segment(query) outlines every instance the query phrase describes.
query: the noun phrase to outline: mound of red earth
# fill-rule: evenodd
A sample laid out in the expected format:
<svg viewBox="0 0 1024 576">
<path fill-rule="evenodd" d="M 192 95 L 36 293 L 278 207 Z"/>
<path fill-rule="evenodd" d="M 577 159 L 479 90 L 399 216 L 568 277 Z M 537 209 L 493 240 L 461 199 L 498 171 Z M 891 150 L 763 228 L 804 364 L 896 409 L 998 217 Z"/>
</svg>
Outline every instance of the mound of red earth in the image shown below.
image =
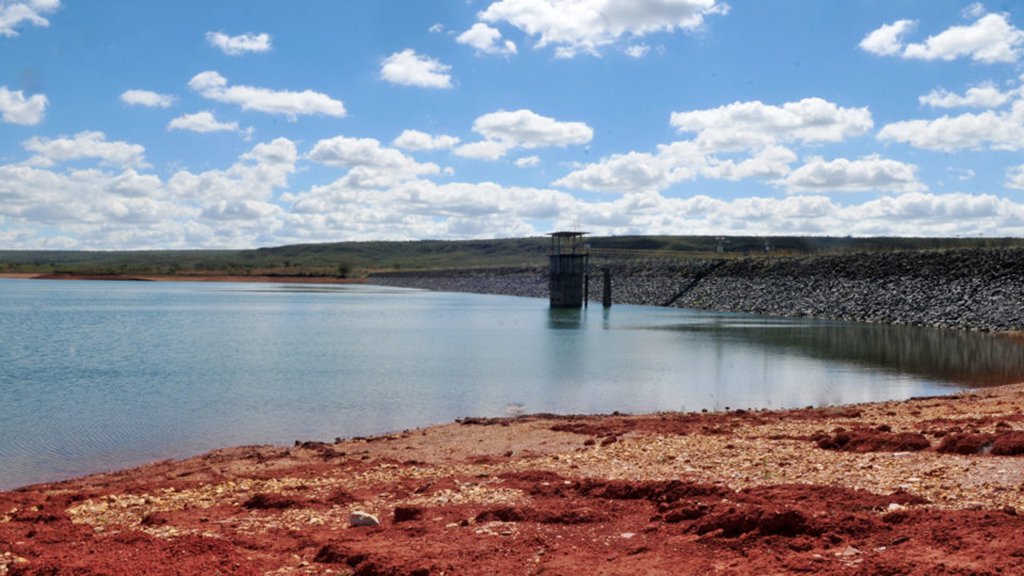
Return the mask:
<svg viewBox="0 0 1024 576">
<path fill-rule="evenodd" d="M 70 574 L 356 574 L 360 575 L 551 574 L 949 574 L 1024 574 L 1024 467 L 1023 386 L 1010 386 L 970 395 L 824 409 L 677 414 L 586 416 L 534 416 L 497 420 L 468 419 L 455 424 L 367 439 L 226 449 L 190 459 L 0 493 L 0 576 Z M 352 526 L 353 513 L 375 520 L 376 525 Z"/>
</svg>

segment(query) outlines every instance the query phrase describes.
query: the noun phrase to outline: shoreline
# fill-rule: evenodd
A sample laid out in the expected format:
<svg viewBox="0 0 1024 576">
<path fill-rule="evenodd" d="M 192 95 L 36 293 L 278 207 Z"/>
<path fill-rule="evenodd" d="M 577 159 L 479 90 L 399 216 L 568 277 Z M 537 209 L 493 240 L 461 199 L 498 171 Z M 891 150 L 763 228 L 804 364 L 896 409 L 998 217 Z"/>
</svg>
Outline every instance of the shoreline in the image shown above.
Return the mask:
<svg viewBox="0 0 1024 576">
<path fill-rule="evenodd" d="M 24 273 L 0 273 L 0 278 L 17 279 L 31 279 L 91 281 L 146 281 L 169 282 L 229 282 L 252 283 L 293 283 L 316 284 L 367 284 L 367 278 L 347 278 L 304 276 L 244 275 L 151 275 L 99 275 L 77 274 L 46 274 Z"/>
<path fill-rule="evenodd" d="M 813 409 L 585 416 L 530 415 L 503 419 L 468 418 L 450 424 L 367 438 L 298 442 L 293 447 L 253 446 L 230 448 L 184 459 L 0 493 L 0 574 L 95 573 L 356 574 L 550 574 L 723 573 L 907 574 L 1024 573 L 1019 541 L 1024 515 L 1024 383 L 947 396 Z M 359 511 L 376 516 L 379 527 L 350 527 L 350 514 Z"/>
</svg>

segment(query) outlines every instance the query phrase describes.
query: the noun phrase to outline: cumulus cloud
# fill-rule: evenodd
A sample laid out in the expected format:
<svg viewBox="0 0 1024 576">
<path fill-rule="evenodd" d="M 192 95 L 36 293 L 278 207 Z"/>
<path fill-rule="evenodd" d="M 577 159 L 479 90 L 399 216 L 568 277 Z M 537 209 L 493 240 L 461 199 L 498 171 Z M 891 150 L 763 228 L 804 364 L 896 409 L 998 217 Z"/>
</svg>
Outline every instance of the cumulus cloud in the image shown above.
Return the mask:
<svg viewBox="0 0 1024 576">
<path fill-rule="evenodd" d="M 502 41 L 502 36 L 499 30 L 491 27 L 486 24 L 478 22 L 470 28 L 455 38 L 458 43 L 468 45 L 474 48 L 478 53 L 502 55 L 512 55 L 517 53 L 517 49 L 516 45 L 513 41 L 509 40 Z"/>
<path fill-rule="evenodd" d="M 118 174 L 95 169 L 71 170 L 60 172 L 24 165 L 0 165 L 0 196 L 5 199 L 0 205 L 0 217 L 6 216 L 15 221 L 54 226 L 73 233 L 76 239 L 66 247 L 75 247 L 82 237 L 94 232 L 99 233 L 129 235 L 143 224 L 148 231 L 153 227 L 163 227 L 165 222 L 188 213 L 189 209 L 159 198 L 160 180 L 154 176 L 139 174 L 129 168 Z"/>
<path fill-rule="evenodd" d="M 43 27 L 49 27 L 49 22 L 43 15 L 56 11 L 60 6 L 59 0 L 32 0 L 22 1 L 2 0 L 0 4 L 0 36 L 14 37 L 19 35 L 18 27 L 24 25 Z"/>
<path fill-rule="evenodd" d="M 1013 98 L 1014 94 L 1010 92 L 1004 92 L 990 82 L 969 88 L 963 96 L 941 89 L 934 90 L 925 95 L 919 97 L 919 102 L 923 105 L 938 108 L 973 107 L 984 108 L 996 108 L 1008 102 Z"/>
<path fill-rule="evenodd" d="M 907 44 L 903 54 L 907 59 L 942 60 L 949 61 L 961 57 L 969 57 L 975 61 L 986 63 L 1003 62 L 1015 62 L 1020 56 L 1024 41 L 1024 32 L 1011 25 L 1004 14 L 987 14 L 978 19 L 974 24 L 967 26 L 954 26 L 934 36 L 927 38 L 923 44 Z"/>
<path fill-rule="evenodd" d="M 770 144 L 774 142 L 797 141 L 804 143 L 838 142 L 848 137 L 862 135 L 872 128 L 873 122 L 870 111 L 866 108 L 844 108 L 820 98 L 806 98 L 796 102 L 785 103 L 781 106 L 767 105 L 759 101 L 738 102 L 712 109 L 671 113 L 670 124 L 681 132 L 695 132 L 700 143 L 710 150 L 735 150 Z"/>
<path fill-rule="evenodd" d="M 167 191 L 174 197 L 195 202 L 199 206 L 205 209 L 223 201 L 248 201 L 265 202 L 272 198 L 274 190 L 287 186 L 289 174 L 294 173 L 298 155 L 295 144 L 286 138 L 278 138 L 270 142 L 257 144 L 249 151 L 242 155 L 236 163 L 224 170 L 212 170 L 196 174 L 183 170 L 175 173 L 167 183 Z"/>
<path fill-rule="evenodd" d="M 84 159 L 98 159 L 101 163 L 113 165 L 145 167 L 144 146 L 120 141 L 107 141 L 104 133 L 99 131 L 83 131 L 70 138 L 65 137 L 53 139 L 41 137 L 34 137 L 23 142 L 23 148 L 35 154 L 29 161 L 31 165 L 50 167 L 58 163 Z"/>
<path fill-rule="evenodd" d="M 277 91 L 263 88 L 241 85 L 229 86 L 226 78 L 214 71 L 206 71 L 196 75 L 188 83 L 189 88 L 208 99 L 241 106 L 244 110 L 253 110 L 267 113 L 284 115 L 293 120 L 299 115 L 324 115 L 342 118 L 347 114 L 343 103 L 324 94 L 308 90 L 299 92 L 291 91 Z"/>
<path fill-rule="evenodd" d="M 996 150 L 1024 150 L 1024 100 L 1016 100 L 1010 110 L 1004 112 L 986 111 L 979 114 L 967 113 L 957 116 L 946 115 L 933 120 L 913 120 L 896 122 L 884 126 L 878 133 L 878 139 L 906 143 L 918 148 L 937 150 L 949 152 L 960 150 L 975 150 L 989 148 Z"/>
<path fill-rule="evenodd" d="M 517 148 L 530 149 L 555 146 L 562 147 L 589 143 L 593 137 L 593 129 L 583 122 L 567 122 L 540 115 L 528 109 L 511 111 L 501 110 L 478 117 L 473 123 L 473 131 L 484 137 L 483 141 L 465 144 L 455 149 L 456 154 L 466 157 L 495 160 L 501 157 L 510 150 Z"/>
<path fill-rule="evenodd" d="M 791 167 L 799 157 L 786 143 L 808 144 L 835 142 L 864 134 L 874 125 L 868 108 L 845 108 L 819 98 L 807 98 L 779 106 L 767 105 L 759 101 L 737 102 L 716 108 L 672 113 L 669 123 L 680 132 L 696 134 L 694 138 L 657 146 L 655 153 L 635 152 L 611 155 L 594 163 L 578 167 L 552 184 L 574 189 L 625 194 L 642 194 L 659 192 L 681 182 L 702 179 L 736 181 L 750 179 L 785 185 L 792 190 L 813 190 L 813 176 L 823 177 L 831 169 L 830 187 L 824 185 L 820 189 L 834 191 L 861 189 L 872 184 L 878 190 L 922 190 L 911 173 L 911 181 L 900 181 L 906 175 L 896 170 L 896 166 L 875 158 L 827 163 L 819 159 L 801 168 L 800 174 L 791 174 Z M 888 181 L 876 173 L 885 169 L 892 171 L 893 180 Z"/>
<path fill-rule="evenodd" d="M 576 200 L 566 193 L 548 189 L 509 187 L 489 182 L 440 184 L 424 180 L 410 180 L 381 189 L 365 189 L 352 187 L 344 178 L 332 183 L 288 196 L 296 221 L 303 223 L 301 233 L 338 238 L 339 232 L 346 238 L 371 238 L 414 239 L 426 237 L 481 237 L 535 235 L 540 232 L 530 223 L 537 220 L 549 221 L 571 210 Z"/>
<path fill-rule="evenodd" d="M 270 203 L 251 200 L 221 200 L 206 206 L 201 213 L 201 217 L 209 220 L 237 222 L 242 221 L 256 221 L 268 219 L 283 212 L 282 208 Z"/>
<path fill-rule="evenodd" d="M 636 44 L 634 45 L 628 46 L 625 50 L 626 55 L 632 58 L 637 59 L 642 58 L 648 54 L 650 50 L 650 46 L 645 44 Z"/>
<path fill-rule="evenodd" d="M 124 103 L 129 105 L 159 108 L 169 108 L 175 103 L 176 99 L 174 96 L 157 93 L 152 91 L 132 89 L 124 92 L 120 95 L 120 100 Z"/>
<path fill-rule="evenodd" d="M 577 201 L 561 219 L 567 223 L 577 220 L 594 234 L 678 234 L 681 229 L 693 234 L 719 234 L 726 229 L 732 234 L 755 235 L 789 234 L 796 235 L 818 235 L 842 233 L 851 235 L 940 236 L 1005 234 L 1012 230 L 1024 230 L 1024 205 L 991 195 L 949 194 L 941 195 L 919 192 L 909 192 L 851 204 L 840 203 L 822 195 L 793 195 L 782 198 L 750 197 L 726 200 L 700 195 L 683 198 L 667 198 L 654 193 L 627 194 L 612 201 L 587 203 Z"/>
<path fill-rule="evenodd" d="M 425 151 L 450 149 L 456 146 L 460 142 L 459 138 L 446 135 L 432 135 L 421 131 L 406 129 L 391 142 L 397 147 L 409 150 Z"/>
<path fill-rule="evenodd" d="M 456 155 L 466 158 L 495 161 L 503 157 L 512 147 L 507 143 L 496 141 L 485 140 L 463 144 L 454 149 Z"/>
<path fill-rule="evenodd" d="M 1012 167 L 1007 170 L 1006 179 L 1006 186 L 1013 189 L 1024 190 L 1024 164 Z"/>
<path fill-rule="evenodd" d="M 625 38 L 636 38 L 658 32 L 690 31 L 701 28 L 707 15 L 727 13 L 729 7 L 714 0 L 647 0 L 640 2 L 629 0 L 500 0 L 491 4 L 477 15 L 481 21 L 491 23 L 506 23 L 537 39 L 536 47 L 554 46 L 558 57 L 572 57 L 582 52 L 597 55 L 601 48 Z"/>
<path fill-rule="evenodd" d="M 407 49 L 391 55 L 383 61 L 380 71 L 381 78 L 395 84 L 418 87 L 443 89 L 452 88 L 450 71 L 452 66 L 443 64 L 439 60 L 418 54 L 413 49 Z"/>
<path fill-rule="evenodd" d="M 877 192 L 923 192 L 928 188 L 916 178 L 917 166 L 873 155 L 856 160 L 841 158 L 828 161 L 821 157 L 811 157 L 801 166 L 789 173 L 787 177 L 776 182 L 792 193 L 813 192 L 856 192 L 860 191 Z"/>
<path fill-rule="evenodd" d="M 898 55 L 904 48 L 904 35 L 913 30 L 917 25 L 916 21 L 903 19 L 893 23 L 884 25 L 866 35 L 859 45 L 861 49 L 874 54 L 886 56 Z"/>
<path fill-rule="evenodd" d="M 266 33 L 254 34 L 248 33 L 235 36 L 230 36 L 222 32 L 211 32 L 206 33 L 206 39 L 209 44 L 219 49 L 226 54 L 234 56 L 241 55 L 248 53 L 262 53 L 271 50 L 271 37 Z"/>
<path fill-rule="evenodd" d="M 228 168 L 198 173 L 180 171 L 166 181 L 130 168 L 111 172 L 95 169 L 57 171 L 23 164 L 0 165 L 0 218 L 5 218 L 4 242 L 13 247 L 60 246 L 70 248 L 246 247 L 263 243 L 313 242 L 346 239 L 416 239 L 428 237 L 460 238 L 533 235 L 577 221 L 596 234 L 673 234 L 682 229 L 694 234 L 749 234 L 957 235 L 1024 234 L 1024 204 L 990 195 L 901 192 L 862 202 L 840 202 L 819 194 L 798 194 L 781 197 L 747 197 L 728 200 L 704 196 L 666 197 L 652 191 L 626 193 L 609 200 L 587 201 L 555 189 L 507 186 L 489 182 L 438 183 L 414 177 L 378 181 L 374 187 L 347 174 L 329 183 L 290 192 L 286 186 L 300 156 L 293 142 L 283 138 L 255 145 Z M 410 160 L 389 153 L 379 143 L 352 141 L 322 146 L 321 151 L 345 166 L 400 171 Z M 660 147 L 657 156 L 676 159 L 701 153 L 693 142 Z M 41 223 L 55 231 L 53 237 L 39 232 Z M 784 151 L 765 152 L 766 157 L 785 156 Z M 1007 178 L 1016 178 L 1024 168 L 1018 166 Z"/>
<path fill-rule="evenodd" d="M 309 159 L 322 164 L 350 169 L 344 179 L 347 186 L 354 188 L 380 188 L 389 186 L 424 175 L 440 174 L 441 169 L 434 163 L 420 163 L 396 149 L 383 147 L 376 139 L 339 136 L 319 141 L 307 155 Z"/>
<path fill-rule="evenodd" d="M 541 163 L 541 159 L 537 156 L 533 155 L 534 156 L 527 156 L 516 159 L 515 164 L 518 167 L 522 168 L 535 167 Z"/>
<path fill-rule="evenodd" d="M 21 241 L 27 246 L 51 245 L 51 240 L 38 234 L 40 224 L 52 227 L 73 240 L 65 242 L 67 248 L 250 247 L 271 238 L 288 216 L 273 195 L 288 184 L 288 175 L 294 172 L 298 155 L 294 143 L 283 138 L 255 145 L 227 169 L 195 173 L 182 169 L 165 182 L 155 175 L 140 173 L 129 167 L 117 173 L 95 168 L 58 170 L 22 164 L 0 165 L 0 219 L 5 217 L 23 232 Z"/>
<path fill-rule="evenodd" d="M 239 131 L 239 126 L 237 122 L 219 122 L 211 112 L 207 111 L 192 114 L 188 114 L 172 119 L 167 126 L 167 130 L 182 130 L 202 133 L 206 133 L 226 131 Z"/>
<path fill-rule="evenodd" d="M 633 193 L 663 190 L 678 182 L 695 179 L 701 167 L 707 164 L 702 154 L 700 160 L 693 165 L 670 162 L 664 155 L 633 152 L 622 154 L 616 154 L 577 169 L 552 183 L 553 185 L 579 190 L 621 193 Z"/>
<path fill-rule="evenodd" d="M 680 141 L 666 145 L 659 145 L 655 154 L 635 152 L 613 155 L 577 169 L 552 184 L 582 190 L 628 194 L 659 192 L 675 184 L 700 178 L 735 181 L 749 178 L 766 179 L 781 177 L 789 172 L 789 165 L 797 160 L 796 154 L 783 146 L 768 146 L 754 151 L 750 156 L 740 159 L 711 155 L 696 141 Z"/>
<path fill-rule="evenodd" d="M 1005 14 L 983 14 L 980 9 L 966 11 L 969 16 L 978 18 L 974 23 L 964 26 L 953 26 L 918 43 L 904 43 L 904 35 L 914 27 L 915 21 L 903 20 L 883 26 L 867 35 L 860 44 L 861 49 L 880 55 L 899 56 L 905 59 L 936 60 L 950 61 L 964 57 L 980 63 L 1012 63 L 1019 59 L 1024 48 L 1024 31 L 1013 26 Z"/>
<path fill-rule="evenodd" d="M 38 94 L 26 98 L 22 91 L 13 91 L 4 86 L 0 86 L 0 113 L 4 122 L 22 125 L 36 125 L 42 121 L 48 102 L 47 96 Z"/>
</svg>

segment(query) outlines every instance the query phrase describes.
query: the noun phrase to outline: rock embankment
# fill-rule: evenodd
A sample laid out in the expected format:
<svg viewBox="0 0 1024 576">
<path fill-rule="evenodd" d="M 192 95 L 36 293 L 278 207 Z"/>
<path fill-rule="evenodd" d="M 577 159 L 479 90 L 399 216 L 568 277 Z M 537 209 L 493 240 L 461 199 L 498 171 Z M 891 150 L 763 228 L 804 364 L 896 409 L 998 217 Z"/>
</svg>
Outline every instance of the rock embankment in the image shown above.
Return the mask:
<svg viewBox="0 0 1024 576">
<path fill-rule="evenodd" d="M 600 300 L 602 268 L 612 272 L 613 303 L 668 306 L 708 310 L 745 312 L 774 316 L 809 317 L 866 322 L 919 325 L 977 331 L 1024 331 L 1024 250 L 1002 248 L 833 254 L 791 257 L 747 257 L 714 259 L 593 257 L 591 262 L 590 297 Z M 437 290 L 542 297 L 548 296 L 546 268 L 541 267 L 515 268 L 383 273 L 373 276 L 372 283 Z"/>
</svg>

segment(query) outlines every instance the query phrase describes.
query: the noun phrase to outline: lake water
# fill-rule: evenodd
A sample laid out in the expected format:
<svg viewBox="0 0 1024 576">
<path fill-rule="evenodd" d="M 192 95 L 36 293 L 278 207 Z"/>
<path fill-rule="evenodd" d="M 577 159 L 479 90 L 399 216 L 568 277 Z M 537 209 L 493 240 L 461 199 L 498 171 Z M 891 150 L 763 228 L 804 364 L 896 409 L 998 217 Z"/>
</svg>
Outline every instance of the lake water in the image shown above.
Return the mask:
<svg viewBox="0 0 1024 576">
<path fill-rule="evenodd" d="M 367 435 L 450 421 L 463 416 L 499 416 L 522 412 L 589 413 L 805 406 L 869 401 L 948 393 L 970 386 L 1024 381 L 1024 347 L 1005 339 L 943 331 L 628 306 L 552 311 L 545 300 L 416 291 L 366 286 L 40 281 L 0 280 L 0 489 L 197 453 L 223 446 Z"/>
</svg>

